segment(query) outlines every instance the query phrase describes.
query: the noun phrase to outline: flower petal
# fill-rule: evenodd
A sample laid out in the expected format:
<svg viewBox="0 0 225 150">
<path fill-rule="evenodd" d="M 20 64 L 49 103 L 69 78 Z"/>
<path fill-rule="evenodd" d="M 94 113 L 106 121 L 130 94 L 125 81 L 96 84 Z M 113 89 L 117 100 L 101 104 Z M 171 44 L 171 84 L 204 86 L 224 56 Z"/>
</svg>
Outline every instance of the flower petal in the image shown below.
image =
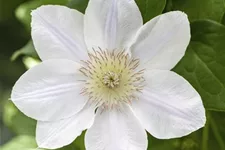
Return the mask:
<svg viewBox="0 0 225 150">
<path fill-rule="evenodd" d="M 140 124 L 136 117 L 134 116 L 132 111 L 127 106 L 120 110 L 98 110 L 97 113 L 93 126 L 87 131 L 85 138 L 85 142 L 86 150 L 146 150 L 147 148 L 147 135 L 144 129 Z"/>
<path fill-rule="evenodd" d="M 140 97 L 140 100 L 134 101 L 132 106 L 135 113 L 147 131 L 154 136 L 161 139 L 166 139 L 180 137 L 187 135 L 196 130 L 204 126 L 206 120 L 205 115 L 205 110 L 203 106 L 201 98 L 194 88 L 183 78 L 175 73 L 170 71 L 165 71 L 154 70 L 146 72 L 146 80 L 147 84 L 145 88 L 144 88 Z"/>
<path fill-rule="evenodd" d="M 40 148 L 54 149 L 62 147 L 71 143 L 82 133 L 82 131 L 88 128 L 93 124 L 95 113 L 95 107 L 86 104 L 85 108 L 75 115 L 69 118 L 63 120 L 52 122 L 44 122 L 38 121 L 36 131 L 36 140 Z"/>
<path fill-rule="evenodd" d="M 80 95 L 80 93 L 82 86 L 82 82 L 79 81 L 82 79 L 81 73 L 78 70 L 80 66 L 76 63 L 72 61 L 68 60 L 49 60 L 45 61 L 29 70 L 24 74 L 20 78 L 16 83 L 12 91 L 11 98 L 15 105 L 24 113 L 28 116 L 37 120 L 46 121 L 52 121 L 61 119 L 69 117 L 75 114 L 81 110 L 87 102 L 87 98 Z"/>
<path fill-rule="evenodd" d="M 75 10 L 68 8 L 64 6 L 50 5 L 45 5 L 47 6 L 42 6 L 32 12 L 32 21 L 31 25 L 32 29 L 32 36 L 35 47 L 39 55 L 42 60 L 53 59 L 67 59 L 77 61 L 79 61 L 87 58 L 86 50 L 87 50 L 85 45 L 83 33 L 83 14 Z"/>
<path fill-rule="evenodd" d="M 111 50 L 116 49 L 123 49 L 127 47 L 130 43 L 137 30 L 141 27 L 143 23 L 141 15 L 139 10 L 134 0 L 90 0 L 84 18 L 84 28 L 85 40 L 87 45 L 89 49 L 94 48 L 100 47 L 103 49 L 107 49 Z"/>
<path fill-rule="evenodd" d="M 134 43 L 131 47 L 131 51 L 135 57 L 140 58 L 143 63 L 143 65 L 149 69 L 156 69 L 169 70 L 173 68 L 179 61 L 184 55 L 190 40 L 190 27 L 188 19 L 186 14 L 182 12 L 178 11 L 173 11 L 175 12 L 171 12 L 163 14 L 154 18 L 148 22 L 138 31 L 136 39 Z"/>
</svg>

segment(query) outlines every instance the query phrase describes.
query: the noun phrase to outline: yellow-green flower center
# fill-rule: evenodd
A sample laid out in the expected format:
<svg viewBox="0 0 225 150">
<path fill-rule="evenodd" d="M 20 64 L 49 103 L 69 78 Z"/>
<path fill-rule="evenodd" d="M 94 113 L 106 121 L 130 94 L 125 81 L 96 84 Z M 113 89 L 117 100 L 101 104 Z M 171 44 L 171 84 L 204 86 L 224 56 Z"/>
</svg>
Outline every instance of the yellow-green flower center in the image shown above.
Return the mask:
<svg viewBox="0 0 225 150">
<path fill-rule="evenodd" d="M 107 71 L 103 77 L 103 82 L 107 87 L 111 88 L 115 88 L 119 85 L 120 77 L 118 74 L 110 71 L 108 71 L 108 73 Z"/>
<path fill-rule="evenodd" d="M 106 107 L 113 107 L 117 105 L 120 105 L 124 103 L 129 103 L 131 100 L 136 99 L 136 94 L 142 90 L 144 80 L 143 76 L 144 70 L 138 70 L 139 60 L 132 58 L 127 54 L 123 51 L 117 52 L 116 51 L 110 52 L 104 51 L 100 49 L 97 51 L 93 49 L 93 53 L 88 53 L 89 57 L 89 60 L 83 61 L 84 66 L 79 70 L 88 78 L 86 81 L 85 86 L 82 90 L 82 94 L 88 95 L 89 99 L 97 103 Z"/>
</svg>

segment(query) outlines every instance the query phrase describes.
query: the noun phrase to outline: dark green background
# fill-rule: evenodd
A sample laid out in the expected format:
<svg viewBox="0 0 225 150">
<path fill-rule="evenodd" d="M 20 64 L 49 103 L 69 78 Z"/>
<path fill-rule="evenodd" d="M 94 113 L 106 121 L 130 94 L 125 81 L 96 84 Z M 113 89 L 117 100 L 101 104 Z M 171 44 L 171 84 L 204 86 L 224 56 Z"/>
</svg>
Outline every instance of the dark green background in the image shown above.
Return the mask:
<svg viewBox="0 0 225 150">
<path fill-rule="evenodd" d="M 167 140 L 158 140 L 149 135 L 149 150 L 225 150 L 225 0 L 136 0 L 145 22 L 162 13 L 174 10 L 181 10 L 188 14 L 191 25 L 191 30 L 192 36 L 191 41 L 185 56 L 173 70 L 188 80 L 196 89 L 200 93 L 207 111 L 207 123 L 205 127 L 183 138 Z M 29 66 L 33 62 L 38 61 L 38 57 L 34 49 L 30 36 L 30 11 L 44 4 L 58 4 L 67 6 L 78 10 L 84 12 L 89 0 L 0 0 L 0 150 L 33 150 L 37 147 L 34 139 L 36 122 L 23 115 L 9 100 L 11 89 L 16 80 L 27 70 L 25 66 Z M 84 150 L 84 133 L 82 136 L 77 138 L 74 143 L 59 150 Z"/>
</svg>

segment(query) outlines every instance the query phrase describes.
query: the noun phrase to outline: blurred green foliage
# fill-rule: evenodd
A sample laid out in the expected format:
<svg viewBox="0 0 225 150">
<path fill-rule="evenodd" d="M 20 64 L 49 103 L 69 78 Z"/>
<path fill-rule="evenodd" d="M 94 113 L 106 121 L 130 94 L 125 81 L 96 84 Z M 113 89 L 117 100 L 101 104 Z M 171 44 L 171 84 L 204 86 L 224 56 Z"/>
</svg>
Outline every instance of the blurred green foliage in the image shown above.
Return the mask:
<svg viewBox="0 0 225 150">
<path fill-rule="evenodd" d="M 136 0 L 145 22 L 162 13 L 174 10 L 180 10 L 187 13 L 191 22 L 191 28 L 192 38 L 185 56 L 181 61 L 174 69 L 174 70 L 188 80 L 199 92 L 203 99 L 204 105 L 207 110 L 207 123 L 205 127 L 183 138 L 167 140 L 159 140 L 149 135 L 149 150 L 225 150 L 225 59 L 225 0 Z M 34 9 L 45 4 L 58 4 L 67 6 L 78 10 L 84 13 L 88 0 L 0 0 L 0 150 L 34 150 L 38 147 L 35 142 L 35 131 L 36 121 L 27 117 L 18 110 L 9 100 L 11 88 L 20 75 L 26 71 L 25 67 L 29 67 L 38 62 L 38 57 L 31 40 L 30 33 L 30 23 L 31 19 L 30 12 Z M 84 150 L 84 133 L 79 137 L 70 145 L 59 150 Z"/>
</svg>

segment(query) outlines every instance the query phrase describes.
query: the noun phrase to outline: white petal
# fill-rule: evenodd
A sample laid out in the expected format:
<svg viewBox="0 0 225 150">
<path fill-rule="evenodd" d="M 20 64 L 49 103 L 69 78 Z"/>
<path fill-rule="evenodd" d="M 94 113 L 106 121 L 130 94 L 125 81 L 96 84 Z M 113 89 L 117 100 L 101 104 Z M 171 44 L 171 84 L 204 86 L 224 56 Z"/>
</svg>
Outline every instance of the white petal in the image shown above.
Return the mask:
<svg viewBox="0 0 225 150">
<path fill-rule="evenodd" d="M 71 143 L 82 133 L 82 131 L 88 128 L 93 124 L 95 113 L 94 114 L 95 108 L 92 106 L 88 105 L 81 111 L 77 114 L 69 118 L 62 120 L 54 122 L 44 122 L 38 121 L 36 131 L 36 140 L 38 144 L 39 147 L 42 148 L 54 149 L 62 147 Z"/>
<path fill-rule="evenodd" d="M 140 124 L 136 117 L 133 114 L 130 109 L 126 106 L 121 110 L 98 110 L 97 113 L 93 126 L 88 130 L 85 136 L 85 142 L 86 150 L 146 150 L 147 148 L 147 135 L 144 129 Z"/>
<path fill-rule="evenodd" d="M 42 60 L 53 59 L 68 59 L 76 61 L 80 61 L 81 60 L 86 59 L 86 48 L 84 40 L 83 29 L 83 14 L 75 10 L 68 8 L 64 6 L 50 5 L 45 5 L 47 6 L 42 6 L 32 12 L 32 21 L 31 25 L 32 29 L 32 36 L 35 47 L 39 55 Z"/>
<path fill-rule="evenodd" d="M 130 43 L 137 31 L 143 24 L 142 18 L 139 10 L 134 0 L 90 0 L 84 18 L 84 28 L 85 40 L 87 45 L 89 49 L 99 47 L 103 49 L 109 49 L 109 50 L 126 48 Z"/>
<path fill-rule="evenodd" d="M 159 71 L 153 70 L 146 73 L 146 78 L 147 85 L 143 90 L 141 95 L 140 100 L 134 101 L 132 106 L 136 115 L 143 125 L 148 132 L 157 138 L 166 139 L 180 137 L 187 135 L 196 130 L 204 126 L 206 120 L 205 115 L 205 110 L 203 106 L 201 98 L 194 88 L 183 78 L 175 73 L 170 71 Z"/>
<path fill-rule="evenodd" d="M 15 105 L 24 113 L 28 116 L 37 120 L 46 121 L 52 121 L 61 119 L 69 117 L 75 114 L 81 110 L 84 106 L 88 99 L 79 94 L 83 85 L 80 81 L 82 78 L 81 74 L 78 70 L 80 66 L 76 63 L 72 61 L 68 60 L 48 60 L 34 67 L 21 76 L 14 86 L 12 91 L 11 98 Z"/>
<path fill-rule="evenodd" d="M 156 69 L 169 70 L 173 68 L 184 55 L 190 40 L 190 27 L 187 15 L 182 12 L 176 11 L 172 12 L 166 13 L 154 18 L 147 23 L 138 31 L 136 40 L 131 47 L 131 51 L 135 57 L 139 58 L 146 68 L 151 69 Z"/>
</svg>

